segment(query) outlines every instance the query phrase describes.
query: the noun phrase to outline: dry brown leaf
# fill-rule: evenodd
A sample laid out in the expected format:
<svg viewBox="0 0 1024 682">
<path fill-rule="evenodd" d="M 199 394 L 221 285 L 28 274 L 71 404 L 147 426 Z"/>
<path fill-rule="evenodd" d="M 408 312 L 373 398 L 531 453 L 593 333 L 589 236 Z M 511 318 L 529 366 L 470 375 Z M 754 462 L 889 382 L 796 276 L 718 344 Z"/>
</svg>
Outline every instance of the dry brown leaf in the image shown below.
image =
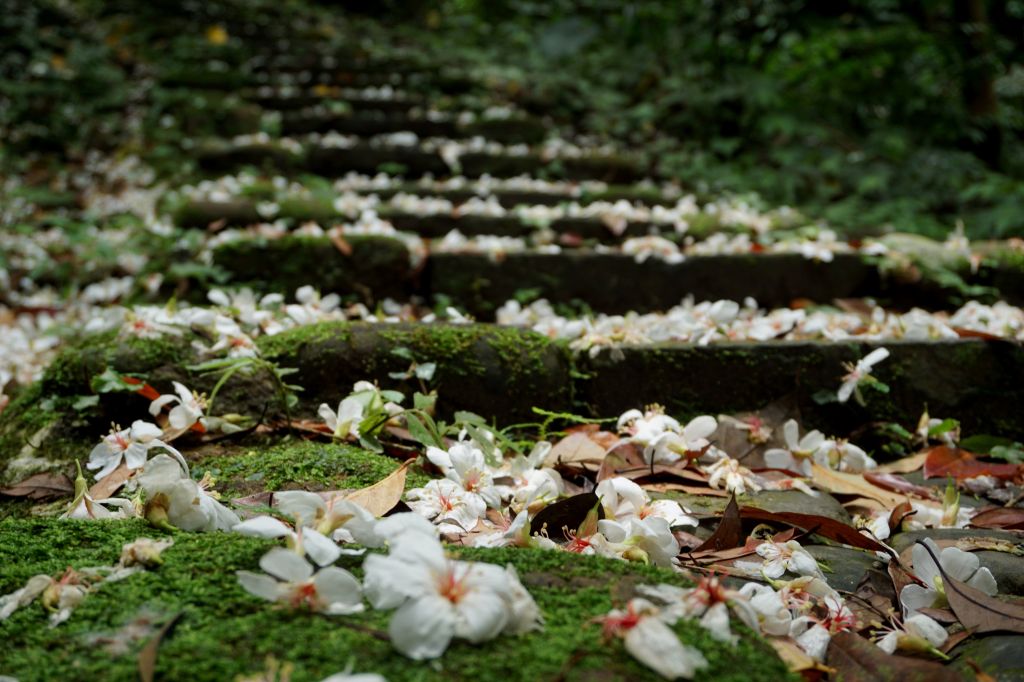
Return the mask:
<svg viewBox="0 0 1024 682">
<path fill-rule="evenodd" d="M 864 497 L 856 497 L 843 503 L 842 506 L 848 510 L 861 509 L 871 512 L 889 511 L 890 508 L 875 499 Z"/>
<path fill-rule="evenodd" d="M 355 491 L 344 498 L 358 504 L 378 517 L 382 516 L 392 509 L 400 501 L 405 488 L 408 469 L 411 462 L 407 461 L 382 480 L 370 486 Z"/>
<path fill-rule="evenodd" d="M 936 553 L 925 542 L 917 541 L 928 552 L 942 577 L 946 596 L 951 608 L 964 627 L 974 633 L 999 632 L 1010 632 L 1024 635 L 1024 601 L 1006 601 L 990 596 L 979 590 L 951 577 L 942 566 Z"/>
<path fill-rule="evenodd" d="M 65 496 L 74 492 L 73 482 L 64 474 L 41 473 L 32 476 L 8 488 L 0 489 L 0 496 L 15 497 L 22 497 L 32 500 L 40 500 Z"/>
<path fill-rule="evenodd" d="M 595 472 L 600 468 L 606 454 L 606 448 L 597 442 L 586 433 L 578 432 L 567 436 L 555 444 L 549 452 L 544 462 L 545 466 L 555 468 L 561 466 L 567 466 L 575 468 L 582 468 Z"/>
<path fill-rule="evenodd" d="M 874 644 L 852 632 L 837 632 L 832 638 L 828 650 L 826 663 L 836 669 L 835 679 L 841 682 L 935 682 L 962 682 L 963 678 L 959 673 L 936 662 L 926 660 L 887 654 Z"/>
<path fill-rule="evenodd" d="M 791 638 L 768 637 L 767 641 L 774 649 L 780 658 L 787 666 L 791 672 L 802 674 L 809 672 L 818 672 L 830 675 L 836 671 L 816 661 L 799 648 Z"/>
<path fill-rule="evenodd" d="M 906 500 L 906 496 L 897 494 L 874 485 L 865 480 L 860 474 L 853 474 L 834 471 L 812 462 L 812 480 L 818 486 L 833 494 L 845 494 L 874 499 L 889 508 L 893 508 Z"/>
<path fill-rule="evenodd" d="M 91 487 L 88 494 L 92 499 L 97 500 L 109 498 L 123 486 L 133 474 L 133 470 L 129 470 L 126 463 L 122 462 L 116 469 Z"/>
<path fill-rule="evenodd" d="M 663 492 L 678 491 L 693 494 L 720 497 L 729 497 L 730 495 L 727 491 L 722 490 L 670 482 L 641 483 L 642 488 L 648 491 L 655 492 Z"/>
<path fill-rule="evenodd" d="M 138 667 L 140 679 L 144 682 L 152 682 L 154 678 L 157 656 L 160 643 L 179 620 L 184 613 L 180 612 L 171 617 L 147 643 L 140 652 L 138 658 Z"/>
<path fill-rule="evenodd" d="M 884 464 L 878 466 L 873 470 L 880 473 L 890 473 L 895 474 L 910 473 L 921 469 L 927 457 L 928 452 L 922 452 L 917 454 Z"/>
</svg>

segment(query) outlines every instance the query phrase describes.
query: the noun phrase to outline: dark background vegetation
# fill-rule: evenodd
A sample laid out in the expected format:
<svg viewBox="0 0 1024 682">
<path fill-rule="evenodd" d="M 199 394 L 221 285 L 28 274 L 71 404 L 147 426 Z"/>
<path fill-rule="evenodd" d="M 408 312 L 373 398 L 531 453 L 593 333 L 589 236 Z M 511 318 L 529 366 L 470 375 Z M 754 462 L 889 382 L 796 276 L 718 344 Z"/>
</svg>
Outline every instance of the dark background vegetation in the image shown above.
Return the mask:
<svg viewBox="0 0 1024 682">
<path fill-rule="evenodd" d="M 942 236 L 960 219 L 973 237 L 1024 235 L 1024 0 L 537 0 L 306 1 L 256 2 L 101 2 L 97 0 L 0 0 L 0 129 L 3 162 L 13 169 L 37 152 L 76 155 L 86 146 L 123 146 L 126 131 L 118 122 L 126 107 L 144 100 L 149 107 L 139 126 L 154 126 L 161 113 L 177 105 L 174 91 L 145 81 L 175 59 L 196 60 L 211 48 L 202 41 L 204 26 L 245 14 L 317 22 L 366 22 L 379 47 L 415 45 L 449 67 L 465 69 L 518 105 L 554 116 L 584 132 L 644 150 L 657 172 L 699 190 L 759 193 L 768 203 L 793 205 L 838 225 L 859 230 L 897 229 Z M 167 145 L 166 131 L 142 144 Z M 246 45 L 233 42 L 225 48 L 244 55 Z"/>
</svg>

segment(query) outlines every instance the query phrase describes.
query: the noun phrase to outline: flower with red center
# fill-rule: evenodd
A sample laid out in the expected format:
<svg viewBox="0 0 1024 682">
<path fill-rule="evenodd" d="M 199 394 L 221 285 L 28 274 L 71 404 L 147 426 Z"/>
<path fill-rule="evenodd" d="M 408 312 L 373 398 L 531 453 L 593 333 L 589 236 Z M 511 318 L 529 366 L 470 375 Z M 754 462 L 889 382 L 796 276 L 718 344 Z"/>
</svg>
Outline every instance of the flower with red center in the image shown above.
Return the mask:
<svg viewBox="0 0 1024 682">
<path fill-rule="evenodd" d="M 442 546 L 436 538 L 419 532 L 409 531 L 392 538 L 389 555 L 372 554 L 365 560 L 365 594 L 376 609 L 397 609 L 388 627 L 393 645 L 403 654 L 417 660 L 436 658 L 444 652 L 454 637 L 477 643 L 491 639 L 504 632 L 519 633 L 537 627 L 541 616 L 535 604 L 513 573 L 491 564 L 454 561 L 446 557 Z"/>
<path fill-rule="evenodd" d="M 670 625 L 676 622 L 677 617 L 656 607 L 653 603 L 641 598 L 634 598 L 628 603 L 625 611 L 617 609 L 595 620 L 601 623 L 606 639 L 614 636 L 622 638 L 626 650 L 639 661 L 667 679 L 692 679 L 697 671 L 707 666 L 707 661 L 698 649 L 682 643 Z"/>
<path fill-rule="evenodd" d="M 323 568 L 314 574 L 312 566 L 300 556 L 284 548 L 276 548 L 271 550 L 260 559 L 260 567 L 267 573 L 256 573 L 248 571 L 237 571 L 238 580 L 244 589 L 255 596 L 295 608 L 305 608 L 330 615 L 346 615 L 364 611 L 359 582 L 352 574 L 345 570 L 334 566 Z"/>
<path fill-rule="evenodd" d="M 87 468 L 91 470 L 100 469 L 95 477 L 98 481 L 110 474 L 124 461 L 128 468 L 132 470 L 140 468 L 147 462 L 149 449 L 159 447 L 173 454 L 180 462 L 184 462 L 182 455 L 175 449 L 159 439 L 163 431 L 154 424 L 137 419 L 129 429 L 122 430 L 117 425 L 112 426 L 112 431 L 91 451 Z"/>
</svg>

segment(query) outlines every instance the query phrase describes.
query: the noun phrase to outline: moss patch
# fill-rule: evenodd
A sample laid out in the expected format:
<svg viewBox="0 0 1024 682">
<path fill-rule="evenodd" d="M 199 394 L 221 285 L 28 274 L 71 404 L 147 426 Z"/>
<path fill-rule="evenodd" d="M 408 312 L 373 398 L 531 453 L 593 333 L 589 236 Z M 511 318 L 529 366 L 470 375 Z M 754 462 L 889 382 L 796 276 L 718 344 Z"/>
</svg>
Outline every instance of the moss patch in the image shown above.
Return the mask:
<svg viewBox="0 0 1024 682">
<path fill-rule="evenodd" d="M 270 446 L 241 448 L 239 453 L 207 456 L 199 460 L 193 467 L 195 477 L 208 472 L 217 479 L 217 490 L 227 497 L 239 497 L 262 491 L 274 491 L 285 489 L 326 490 L 367 487 L 383 479 L 399 466 L 398 460 L 346 444 L 297 441 Z M 423 486 L 430 478 L 415 467 L 408 473 L 407 488 Z"/>
<path fill-rule="evenodd" d="M 630 597 L 630 587 L 640 582 L 682 582 L 676 573 L 604 559 L 529 550 L 462 550 L 455 553 L 475 560 L 514 564 L 546 617 L 545 631 L 478 645 L 455 643 L 436 664 L 411 662 L 394 652 L 385 636 L 390 613 L 373 611 L 345 618 L 279 610 L 247 594 L 237 585 L 235 570 L 256 568 L 258 559 L 273 543 L 235 535 L 178 533 L 162 567 L 96 589 L 63 625 L 50 630 L 43 610 L 37 603 L 20 610 L 0 625 L 6 648 L 0 658 L 3 672 L 23 680 L 137 680 L 137 654 L 143 642 L 130 643 L 128 653 L 115 657 L 87 639 L 92 635 L 113 633 L 147 609 L 162 619 L 181 613 L 180 621 L 161 643 L 155 672 L 159 679 L 229 679 L 259 671 L 267 654 L 295 665 L 293 681 L 319 680 L 353 662 L 358 672 L 379 672 L 391 680 L 622 680 L 659 679 L 634 661 L 618 641 L 602 642 L 600 627 L 589 622 Z M 67 522 L 34 520 L 0 521 L 0 593 L 11 591 L 36 573 L 58 574 L 68 565 L 78 568 L 115 562 L 122 544 L 137 537 L 162 535 L 140 522 Z M 791 680 L 770 647 L 740 628 L 743 638 L 735 649 L 714 641 L 695 624 L 683 623 L 677 629 L 683 639 L 702 650 L 712 666 L 700 676 L 706 680 Z M 341 564 L 360 576 L 361 558 L 343 557 Z"/>
</svg>

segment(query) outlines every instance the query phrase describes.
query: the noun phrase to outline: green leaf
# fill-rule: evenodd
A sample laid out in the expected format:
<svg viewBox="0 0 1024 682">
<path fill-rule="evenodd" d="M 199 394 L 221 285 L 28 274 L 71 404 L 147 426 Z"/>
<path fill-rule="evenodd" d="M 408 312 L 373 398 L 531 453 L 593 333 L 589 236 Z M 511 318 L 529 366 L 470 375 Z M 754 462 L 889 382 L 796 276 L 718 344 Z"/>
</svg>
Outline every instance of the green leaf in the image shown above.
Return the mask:
<svg viewBox="0 0 1024 682">
<path fill-rule="evenodd" d="M 1013 464 L 1021 464 L 1024 460 L 1024 445 L 1015 442 L 1012 446 L 994 446 L 989 453 L 991 457 L 1005 460 Z"/>
<path fill-rule="evenodd" d="M 928 433 L 929 436 L 939 436 L 952 431 L 958 428 L 959 424 L 958 420 L 951 418 L 947 418 L 938 424 L 929 428 Z"/>
<path fill-rule="evenodd" d="M 415 391 L 413 398 L 413 404 L 415 409 L 427 412 L 432 411 L 434 408 L 438 397 L 436 393 L 431 393 L 426 395 Z"/>
<path fill-rule="evenodd" d="M 142 387 L 137 384 L 133 384 L 126 381 L 124 377 L 141 378 L 135 375 L 121 374 L 112 368 L 108 368 L 101 374 L 93 376 L 90 382 L 90 386 L 93 391 L 98 394 L 103 394 L 117 392 L 136 392 Z"/>
<path fill-rule="evenodd" d="M 442 447 L 442 446 L 420 418 L 410 412 L 406 412 L 405 416 L 407 428 L 414 439 L 425 446 L 429 446 Z"/>
<path fill-rule="evenodd" d="M 72 403 L 72 407 L 77 411 L 83 411 L 89 409 L 98 405 L 100 399 L 99 395 L 92 395 L 88 396 L 80 396 Z"/>
<path fill-rule="evenodd" d="M 978 434 L 961 440 L 960 445 L 962 448 L 975 453 L 987 454 L 997 447 L 1006 447 L 1013 446 L 1014 442 L 1010 439 L 986 434 Z"/>
</svg>

